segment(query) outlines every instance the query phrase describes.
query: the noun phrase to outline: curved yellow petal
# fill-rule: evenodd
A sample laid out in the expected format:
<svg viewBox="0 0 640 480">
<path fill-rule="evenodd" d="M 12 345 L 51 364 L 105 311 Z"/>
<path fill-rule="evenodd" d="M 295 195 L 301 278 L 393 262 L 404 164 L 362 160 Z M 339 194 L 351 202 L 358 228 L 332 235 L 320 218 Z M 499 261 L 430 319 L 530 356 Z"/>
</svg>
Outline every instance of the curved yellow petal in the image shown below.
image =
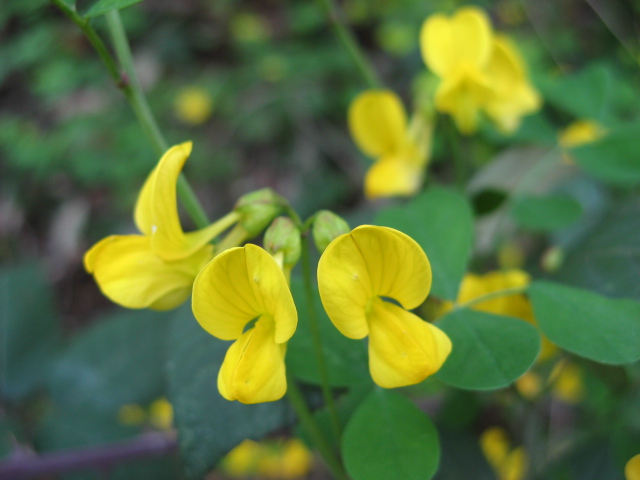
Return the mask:
<svg viewBox="0 0 640 480">
<path fill-rule="evenodd" d="M 93 274 L 103 294 L 116 303 L 128 308 L 150 308 L 158 310 L 167 310 L 176 307 L 186 300 L 190 294 L 194 278 L 212 255 L 212 247 L 206 246 L 185 259 L 169 262 L 159 257 L 151 250 L 149 237 L 131 234 L 130 236 L 110 236 L 97 243 L 85 255 L 85 266 L 88 272 Z"/>
<path fill-rule="evenodd" d="M 640 480 L 640 453 L 631 458 L 627 463 L 625 467 L 625 476 L 626 480 Z"/>
<path fill-rule="evenodd" d="M 376 298 L 372 303 L 368 318 L 370 331 L 369 336 L 369 364 L 372 377 L 375 383 L 385 388 L 393 388 L 415 384 L 420 382 L 440 369 L 451 350 L 451 342 L 446 334 L 436 327 L 413 314 L 389 302 Z"/>
<path fill-rule="evenodd" d="M 347 337 L 357 339 L 365 337 L 369 332 L 366 318 L 367 310 L 374 297 L 379 296 L 389 297 L 399 302 L 404 308 L 411 309 L 421 304 L 427 296 L 431 286 L 431 269 L 428 259 L 419 245 L 407 235 L 391 228 L 365 225 L 335 239 L 327 248 L 320 259 L 318 267 L 318 281 L 320 294 L 323 305 L 329 317 L 341 333 Z"/>
<path fill-rule="evenodd" d="M 402 147 L 406 139 L 407 123 L 406 113 L 399 97 L 393 92 L 389 90 L 366 90 L 357 96 L 350 105 L 348 113 L 348 125 L 352 136 L 355 142 L 364 153 L 372 157 L 377 157 L 393 153 Z"/>
<path fill-rule="evenodd" d="M 287 341 L 294 334 L 297 324 L 297 312 L 284 274 L 274 259 L 265 250 L 255 245 L 249 244 L 242 247 L 230 248 L 216 257 L 200 272 L 194 283 L 193 296 L 193 312 L 200 325 L 209 333 L 223 340 L 237 339 L 243 334 L 243 330 L 248 322 L 263 315 L 272 317 L 275 324 L 274 341 L 279 344 Z"/>
<path fill-rule="evenodd" d="M 242 403 L 249 404 L 279 400 L 286 393 L 286 375 L 284 359 L 286 351 L 286 343 L 278 343 L 274 342 L 275 328 L 273 320 L 269 316 L 259 318 L 254 327 L 245 332 L 228 350 L 218 376 L 218 387 L 222 396 L 228 400 L 237 400 Z"/>
<path fill-rule="evenodd" d="M 368 171 L 365 178 L 365 195 L 371 199 L 383 197 L 400 196 L 409 196 L 418 192 L 422 184 L 424 173 L 424 167 L 416 164 L 416 162 L 408 162 L 403 158 L 399 158 L 395 156 L 380 158 Z"/>
<path fill-rule="evenodd" d="M 428 68 L 441 78 L 452 74 L 459 66 L 463 65 L 482 69 L 488 60 L 491 53 L 492 43 L 492 30 L 490 20 L 484 11 L 476 7 L 465 7 L 458 9 L 454 16 L 450 18 L 440 14 L 431 15 L 423 24 L 420 34 L 420 43 L 423 59 Z"/>
</svg>

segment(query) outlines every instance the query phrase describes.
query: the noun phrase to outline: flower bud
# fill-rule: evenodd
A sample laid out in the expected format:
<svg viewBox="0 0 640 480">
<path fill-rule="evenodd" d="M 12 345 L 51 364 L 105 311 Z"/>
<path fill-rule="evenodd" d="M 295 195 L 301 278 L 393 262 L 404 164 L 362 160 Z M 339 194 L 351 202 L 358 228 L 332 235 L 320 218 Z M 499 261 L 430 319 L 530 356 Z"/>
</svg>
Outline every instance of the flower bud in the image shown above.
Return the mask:
<svg viewBox="0 0 640 480">
<path fill-rule="evenodd" d="M 300 232 L 293 221 L 288 217 L 281 216 L 276 218 L 265 232 L 264 239 L 264 248 L 272 255 L 282 252 L 284 256 L 283 259 L 283 264 L 287 266 L 296 264 L 299 259 L 301 254 L 301 243 Z"/>
<path fill-rule="evenodd" d="M 237 202 L 234 210 L 239 213 L 241 217 L 239 223 L 246 231 L 249 237 L 257 236 L 283 209 L 287 204 L 286 200 L 269 188 L 265 188 L 243 195 Z"/>
<path fill-rule="evenodd" d="M 343 218 L 332 212 L 327 210 L 322 210 L 316 214 L 316 217 L 313 225 L 312 234 L 316 247 L 321 254 L 334 239 L 343 234 L 350 232 L 351 230 L 348 224 Z"/>
</svg>

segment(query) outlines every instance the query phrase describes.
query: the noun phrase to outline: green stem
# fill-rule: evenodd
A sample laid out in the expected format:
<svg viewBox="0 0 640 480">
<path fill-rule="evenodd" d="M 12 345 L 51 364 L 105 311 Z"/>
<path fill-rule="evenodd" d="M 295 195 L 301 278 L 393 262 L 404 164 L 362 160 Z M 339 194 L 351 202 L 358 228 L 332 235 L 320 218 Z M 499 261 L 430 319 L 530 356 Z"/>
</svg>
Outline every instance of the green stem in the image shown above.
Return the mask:
<svg viewBox="0 0 640 480">
<path fill-rule="evenodd" d="M 455 305 L 454 310 L 459 310 L 463 309 L 470 308 L 478 304 L 497 298 L 524 293 L 528 289 L 528 285 L 523 285 L 525 286 L 514 287 L 494 292 L 488 293 L 479 297 L 473 299 L 467 302 Z"/>
<path fill-rule="evenodd" d="M 448 140 L 452 157 L 453 157 L 456 183 L 458 189 L 464 192 L 466 185 L 468 174 L 468 166 L 466 160 L 463 155 L 462 149 L 460 147 L 462 140 L 452 119 L 448 119 L 445 123 L 447 132 Z"/>
<path fill-rule="evenodd" d="M 334 477 L 339 480 L 348 480 L 348 477 L 336 455 L 320 429 L 307 406 L 302 394 L 293 378 L 289 377 L 287 380 L 287 396 L 297 415 L 302 425 L 313 441 L 316 447 L 325 460 Z"/>
<path fill-rule="evenodd" d="M 332 391 L 329 384 L 328 375 L 323 351 L 321 334 L 315 308 L 315 299 L 311 276 L 309 248 L 309 240 L 306 234 L 302 239 L 302 247 L 301 256 L 308 317 L 318 369 L 324 401 L 327 408 L 336 439 L 341 439 L 341 432 L 340 423 L 335 404 Z"/>
<path fill-rule="evenodd" d="M 338 38 L 360 72 L 369 88 L 382 88 L 383 85 L 379 78 L 359 46 L 352 32 L 346 28 L 340 18 L 336 7 L 332 0 L 317 0 L 327 16 L 332 27 Z"/>
</svg>

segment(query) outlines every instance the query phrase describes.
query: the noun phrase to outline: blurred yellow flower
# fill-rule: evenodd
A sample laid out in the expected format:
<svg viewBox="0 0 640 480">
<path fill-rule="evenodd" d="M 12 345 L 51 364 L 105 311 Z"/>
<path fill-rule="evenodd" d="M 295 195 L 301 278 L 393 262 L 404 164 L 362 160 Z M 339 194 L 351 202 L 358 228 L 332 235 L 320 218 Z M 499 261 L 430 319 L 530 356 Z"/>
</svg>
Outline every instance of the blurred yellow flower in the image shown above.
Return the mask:
<svg viewBox="0 0 640 480">
<path fill-rule="evenodd" d="M 631 458 L 627 463 L 625 467 L 625 480 L 640 480 L 640 453 Z"/>
<path fill-rule="evenodd" d="M 483 432 L 480 438 L 480 446 L 489 464 L 493 469 L 496 475 L 499 480 L 522 480 L 526 472 L 528 461 L 526 453 L 523 447 L 512 448 L 506 431 L 500 427 L 490 427 Z"/>
<path fill-rule="evenodd" d="M 169 148 L 146 181 L 139 195 L 134 212 L 134 221 L 141 235 L 112 235 L 98 242 L 84 255 L 84 264 L 86 271 L 92 274 L 104 295 L 116 303 L 128 308 L 149 308 L 157 310 L 168 310 L 176 307 L 186 300 L 191 291 L 193 281 L 200 270 L 213 256 L 213 247 L 209 242 L 240 219 L 239 213 L 232 212 L 209 226 L 193 232 L 184 233 L 180 224 L 177 207 L 176 188 L 180 172 L 192 149 L 191 141 Z"/>
<path fill-rule="evenodd" d="M 137 404 L 126 404 L 121 406 L 117 414 L 118 422 L 124 425 L 136 426 L 144 424 L 146 420 L 147 416 L 145 409 L 141 406 Z"/>
<path fill-rule="evenodd" d="M 210 117 L 213 110 L 213 99 L 207 90 L 199 87 L 189 87 L 181 90 L 177 95 L 174 104 L 174 111 L 177 118 L 186 123 L 194 125 L 199 125 L 203 123 Z"/>
<path fill-rule="evenodd" d="M 271 32 L 269 26 L 261 16 L 250 12 L 243 13 L 239 13 L 232 18 L 230 24 L 230 32 L 232 36 L 236 41 L 246 43 L 263 42 L 269 39 Z"/>
<path fill-rule="evenodd" d="M 149 408 L 149 421 L 151 425 L 160 430 L 170 430 L 173 426 L 173 417 L 174 413 L 172 404 L 164 397 L 161 397 L 154 401 Z"/>
<path fill-rule="evenodd" d="M 329 317 L 338 330 L 348 338 L 359 339 L 369 336 L 369 365 L 373 381 L 385 388 L 392 388 L 419 383 L 440 368 L 451 351 L 451 342 L 444 332 L 408 311 L 421 305 L 429 293 L 431 285 L 431 267 L 426 255 L 418 244 L 408 236 L 394 229 L 375 226 L 361 226 L 331 242 L 322 255 L 318 267 L 318 282 L 321 300 Z"/>
<path fill-rule="evenodd" d="M 584 395 L 584 387 L 581 370 L 576 364 L 565 361 L 560 361 L 554 368 L 549 377 L 549 382 L 553 383 L 552 391 L 555 397 L 568 404 L 576 404 L 580 402 Z"/>
<path fill-rule="evenodd" d="M 218 388 L 222 396 L 228 400 L 235 400 L 249 404 L 279 400 L 286 393 L 285 357 L 286 343 L 294 333 L 297 325 L 297 312 L 284 273 L 271 255 L 256 245 L 249 244 L 242 247 L 232 248 L 215 257 L 198 275 L 193 286 L 193 312 L 200 325 L 212 335 L 223 340 L 235 340 L 227 352 L 218 376 Z M 251 321 L 256 321 L 250 328 L 244 330 Z"/>
<path fill-rule="evenodd" d="M 431 127 L 417 114 L 409 125 L 402 102 L 396 94 L 389 90 L 366 90 L 357 96 L 351 103 L 348 113 L 348 123 L 351 134 L 357 146 L 367 155 L 377 160 L 369 170 L 365 179 L 365 194 L 370 198 L 393 196 L 406 196 L 414 194 L 421 188 L 425 169 L 428 162 L 431 148 Z"/>
<path fill-rule="evenodd" d="M 484 111 L 505 133 L 511 133 L 518 128 L 521 117 L 540 108 L 541 99 L 528 80 L 521 57 L 508 39 L 500 35 L 494 35 L 489 18 L 482 9 L 475 7 L 462 7 L 451 18 L 441 14 L 435 14 L 426 19 L 421 29 L 420 42 L 423 59 L 428 68 L 441 79 L 435 95 L 435 105 L 438 110 L 453 117 L 459 130 L 466 135 L 476 130 L 480 112 Z"/>
<path fill-rule="evenodd" d="M 221 463 L 221 467 L 226 475 L 242 478 L 251 477 L 270 479 L 291 480 L 305 477 L 311 469 L 313 461 L 313 456 L 304 443 L 294 438 L 285 441 L 277 440 L 269 440 L 258 442 L 251 440 L 245 440 L 227 454 Z"/>
<path fill-rule="evenodd" d="M 257 472 L 258 463 L 262 454 L 262 446 L 257 442 L 249 439 L 245 439 L 225 456 L 221 462 L 221 468 L 227 475 L 238 477 L 245 477 L 253 475 Z"/>
<path fill-rule="evenodd" d="M 606 134 L 606 130 L 597 122 L 590 120 L 576 120 L 561 131 L 558 137 L 558 142 L 561 147 L 568 149 L 587 144 L 595 141 L 601 138 Z"/>
</svg>

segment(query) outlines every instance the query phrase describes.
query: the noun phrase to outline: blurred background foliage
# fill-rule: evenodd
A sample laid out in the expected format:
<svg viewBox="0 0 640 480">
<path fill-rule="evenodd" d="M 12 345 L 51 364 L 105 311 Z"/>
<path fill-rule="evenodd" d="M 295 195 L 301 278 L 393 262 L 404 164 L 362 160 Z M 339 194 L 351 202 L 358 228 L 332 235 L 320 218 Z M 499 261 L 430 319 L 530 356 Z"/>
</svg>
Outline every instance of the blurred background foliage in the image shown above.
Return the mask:
<svg viewBox="0 0 640 480">
<path fill-rule="evenodd" d="M 190 311 L 167 314 L 128 312 L 110 305 L 82 267 L 82 253 L 107 233 L 132 231 L 131 209 L 142 182 L 157 160 L 134 115 L 79 29 L 45 0 L 11 0 L 0 5 L 0 310 L 2 350 L 0 368 L 0 456 L 92 445 L 130 438 L 154 428 L 147 423 L 132 425 L 116 421 L 123 404 L 149 405 L 167 392 L 178 410 L 195 412 L 177 419 L 183 438 L 188 474 L 199 476 L 245 436 L 287 431 L 294 417 L 283 403 L 263 405 L 258 413 L 235 403 L 227 417 L 202 424 L 202 417 L 220 407 L 214 383 L 183 381 L 197 367 L 203 379 L 213 379 L 223 352 L 192 320 L 193 332 L 176 327 Z M 546 101 L 541 111 L 525 119 L 517 133 L 506 138 L 486 122 L 478 135 L 463 139 L 462 150 L 477 171 L 468 189 L 476 219 L 475 270 L 526 263 L 534 272 L 611 296 L 640 299 L 638 283 L 640 232 L 640 167 L 640 36 L 637 30 L 640 1 L 564 0 L 500 0 L 474 2 L 488 10 L 496 27 L 512 36 L 527 59 L 530 75 Z M 322 10 L 313 1 L 190 0 L 180 1 L 147 0 L 121 11 L 143 87 L 169 144 L 193 139 L 195 148 L 185 171 L 212 219 L 228 211 L 242 193 L 269 186 L 288 198 L 303 217 L 320 208 L 334 209 L 355 223 L 372 222 L 378 210 L 405 204 L 395 201 L 366 202 L 361 191 L 368 162 L 354 146 L 346 128 L 346 112 L 351 99 L 366 86 L 331 31 Z M 425 17 L 436 11 L 450 12 L 463 3 L 452 0 L 344 0 L 340 5 L 360 44 L 386 84 L 408 101 L 429 81 L 418 48 L 418 31 Z M 627 429 L 611 437 L 586 437 L 567 463 L 557 467 L 553 478 L 622 479 L 620 465 L 640 450 L 640 397 L 615 398 L 620 371 L 609 366 L 584 371 L 584 401 L 577 406 L 560 401 L 551 412 L 566 423 L 555 426 L 573 441 L 583 426 L 606 424 L 616 410 L 623 409 Z M 437 420 L 442 446 L 441 479 L 468 478 L 469 471 L 478 472 L 476 478 L 493 478 L 476 439 L 483 428 L 525 409 L 542 409 L 549 404 L 518 403 L 512 387 L 491 394 L 446 390 L 434 378 L 419 387 L 418 393 L 439 391 L 441 406 Z M 174 456 L 128 464 L 111 471 L 109 478 L 181 478 L 184 471 Z M 611 135 L 595 148 L 558 149 L 558 133 L 575 120 L 592 120 Z M 452 182 L 451 148 L 444 139 L 446 122 L 438 122 L 428 181 Z M 520 445 L 537 425 L 521 425 L 515 439 Z M 566 176 L 571 161 L 578 161 L 584 173 Z M 637 363 L 625 370 L 626 377 L 640 381 Z M 348 397 L 340 402 L 346 418 L 354 410 Z M 303 379 L 314 377 L 300 365 L 290 367 Z M 104 20 L 98 17 L 93 24 L 107 38 Z M 290 348 L 304 356 L 304 338 Z M 81 478 L 104 478 L 94 471 Z M 419 406 L 433 409 L 427 399 Z M 221 429 L 230 436 L 220 440 Z"/>
</svg>

